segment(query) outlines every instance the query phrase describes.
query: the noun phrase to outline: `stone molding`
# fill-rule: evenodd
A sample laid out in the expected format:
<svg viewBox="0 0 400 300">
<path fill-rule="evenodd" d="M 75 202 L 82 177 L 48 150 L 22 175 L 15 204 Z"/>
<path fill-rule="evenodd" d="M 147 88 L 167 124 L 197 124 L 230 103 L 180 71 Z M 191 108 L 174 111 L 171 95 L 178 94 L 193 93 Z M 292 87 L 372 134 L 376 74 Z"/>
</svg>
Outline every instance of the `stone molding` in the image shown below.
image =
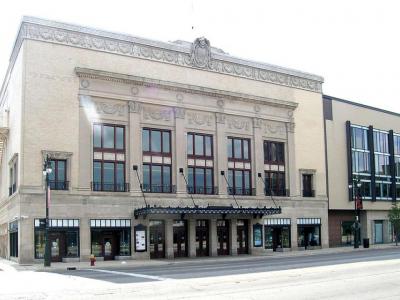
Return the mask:
<svg viewBox="0 0 400 300">
<path fill-rule="evenodd" d="M 43 160 L 48 156 L 52 159 L 62 159 L 66 160 L 70 158 L 71 157 L 73 153 L 71 152 L 60 151 L 42 150 L 42 156 Z"/>
<path fill-rule="evenodd" d="M 192 68 L 200 68 L 212 72 L 224 74 L 306 90 L 321 93 L 323 78 L 319 76 L 299 71 L 238 58 L 216 51 L 209 47 L 209 42 L 205 39 L 207 47 L 199 48 L 199 43 L 202 39 L 196 39 L 192 46 L 195 52 L 189 48 L 176 43 L 168 43 L 149 40 L 128 35 L 118 34 L 90 28 L 25 16 L 22 22 L 11 57 L 12 65 L 24 39 L 36 40 L 111 53 L 177 65 Z M 204 49 L 203 53 L 199 54 L 198 49 Z"/>
<path fill-rule="evenodd" d="M 198 94 L 207 96 L 217 98 L 217 104 L 218 108 L 222 109 L 226 103 L 220 98 L 240 101 L 286 108 L 287 109 L 293 110 L 297 108 L 298 104 L 294 102 L 246 94 L 209 88 L 175 82 L 159 80 L 149 78 L 110 72 L 85 68 L 76 67 L 75 71 L 79 78 L 85 78 L 101 80 L 128 84 L 131 85 L 150 87 L 157 87 L 162 89 L 190 94 Z"/>
</svg>

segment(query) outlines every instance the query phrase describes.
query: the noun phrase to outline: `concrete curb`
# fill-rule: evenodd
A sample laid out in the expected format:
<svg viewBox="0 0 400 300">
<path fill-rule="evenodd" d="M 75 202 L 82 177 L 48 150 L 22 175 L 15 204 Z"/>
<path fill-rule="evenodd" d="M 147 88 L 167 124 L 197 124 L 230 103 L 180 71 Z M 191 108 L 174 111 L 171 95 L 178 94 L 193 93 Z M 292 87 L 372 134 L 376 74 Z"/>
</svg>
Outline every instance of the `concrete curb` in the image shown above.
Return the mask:
<svg viewBox="0 0 400 300">
<path fill-rule="evenodd" d="M 192 258 L 186 258 L 167 260 L 137 260 L 115 261 L 102 261 L 96 262 L 96 266 L 91 267 L 89 261 L 85 261 L 70 263 L 52 263 L 50 267 L 45 267 L 41 264 L 23 265 L 3 259 L 0 259 L 0 269 L 7 271 L 45 271 L 50 272 L 60 270 L 66 270 L 69 268 L 83 269 L 110 268 L 114 268 L 122 266 L 135 268 L 136 267 L 143 267 L 169 265 L 192 264 L 200 264 L 218 262 L 241 261 L 245 261 L 258 260 L 263 258 L 274 259 L 282 259 L 291 257 L 308 256 L 345 253 L 357 251 L 367 251 L 383 249 L 400 249 L 400 246 L 396 246 L 393 244 L 387 244 L 383 245 L 373 245 L 369 248 L 361 248 L 355 249 L 352 247 L 348 247 L 328 248 L 315 250 L 301 251 L 276 252 L 260 255 L 248 255 L 238 256 L 216 257 Z"/>
</svg>

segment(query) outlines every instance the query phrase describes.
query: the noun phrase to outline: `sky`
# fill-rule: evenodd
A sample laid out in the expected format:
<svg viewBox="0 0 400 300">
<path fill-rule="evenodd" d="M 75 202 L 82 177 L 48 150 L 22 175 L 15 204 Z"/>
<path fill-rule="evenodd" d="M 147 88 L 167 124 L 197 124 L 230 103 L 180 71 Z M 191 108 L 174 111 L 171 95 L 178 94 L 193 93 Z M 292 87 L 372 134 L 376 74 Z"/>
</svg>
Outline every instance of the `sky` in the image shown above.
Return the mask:
<svg viewBox="0 0 400 300">
<path fill-rule="evenodd" d="M 313 0 L 249 0 L 245 1 L 205 0 L 129 0 L 98 1 L 55 0 L 14 0 L 3 2 L 0 12 L 0 80 L 3 80 L 9 63 L 9 59 L 20 22 L 23 15 L 33 16 L 164 41 L 184 40 L 191 41 L 198 37 L 203 36 L 210 40 L 211 46 L 220 48 L 234 56 L 281 66 L 316 74 L 324 77 L 323 92 L 328 95 L 365 104 L 400 113 L 399 97 L 400 93 L 400 2 L 387 0 L 374 1 L 342 0 L 331 1 Z"/>
</svg>

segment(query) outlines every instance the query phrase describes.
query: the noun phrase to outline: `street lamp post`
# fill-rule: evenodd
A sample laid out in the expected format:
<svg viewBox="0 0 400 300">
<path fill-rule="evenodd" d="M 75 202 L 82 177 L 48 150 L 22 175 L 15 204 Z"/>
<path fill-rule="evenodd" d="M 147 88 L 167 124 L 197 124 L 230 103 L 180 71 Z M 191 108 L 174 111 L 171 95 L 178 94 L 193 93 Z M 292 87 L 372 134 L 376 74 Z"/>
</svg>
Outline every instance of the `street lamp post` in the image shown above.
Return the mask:
<svg viewBox="0 0 400 300">
<path fill-rule="evenodd" d="M 360 244 L 359 237 L 359 231 L 360 227 L 359 222 L 359 217 L 360 203 L 359 196 L 360 198 L 359 191 L 361 184 L 360 180 L 358 177 L 353 179 L 353 184 L 349 185 L 349 189 L 354 188 L 353 196 L 354 204 L 355 221 L 354 226 L 354 248 L 359 248 L 359 242 Z"/>
<path fill-rule="evenodd" d="M 50 267 L 51 263 L 51 257 L 50 253 L 51 251 L 51 247 L 49 237 L 49 200 L 50 192 L 49 179 L 49 175 L 52 171 L 51 164 L 49 156 L 47 156 L 44 162 L 43 169 L 43 175 L 45 175 L 45 185 L 46 189 L 45 193 L 46 205 L 46 212 L 45 243 L 44 265 L 46 267 Z"/>
</svg>

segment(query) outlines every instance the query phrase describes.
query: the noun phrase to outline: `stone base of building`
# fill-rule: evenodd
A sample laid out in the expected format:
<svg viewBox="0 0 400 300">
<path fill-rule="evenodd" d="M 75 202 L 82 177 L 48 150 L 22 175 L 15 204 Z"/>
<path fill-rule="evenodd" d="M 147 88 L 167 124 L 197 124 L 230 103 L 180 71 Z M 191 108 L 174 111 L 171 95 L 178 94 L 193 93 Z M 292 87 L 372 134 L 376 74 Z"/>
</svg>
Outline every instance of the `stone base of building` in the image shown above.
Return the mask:
<svg viewBox="0 0 400 300">
<path fill-rule="evenodd" d="M 378 244 L 391 243 L 395 241 L 393 230 L 391 224 L 388 219 L 388 211 L 384 210 L 380 211 L 362 210 L 360 214 L 360 231 L 361 239 L 359 242 L 362 247 L 364 239 L 369 239 L 369 244 Z M 328 216 L 329 222 L 329 247 L 350 246 L 354 245 L 354 230 L 355 214 L 354 210 L 329 210 Z"/>
</svg>

